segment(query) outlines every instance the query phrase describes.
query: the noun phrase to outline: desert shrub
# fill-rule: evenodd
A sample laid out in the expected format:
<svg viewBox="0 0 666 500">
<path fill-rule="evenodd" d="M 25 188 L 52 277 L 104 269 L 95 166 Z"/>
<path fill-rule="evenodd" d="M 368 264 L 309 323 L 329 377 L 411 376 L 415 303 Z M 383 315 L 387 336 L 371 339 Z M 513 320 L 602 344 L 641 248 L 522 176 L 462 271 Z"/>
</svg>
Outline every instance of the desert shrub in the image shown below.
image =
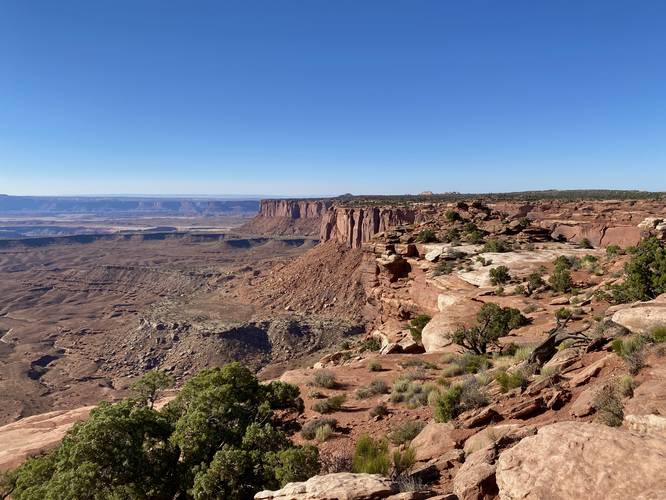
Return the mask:
<svg viewBox="0 0 666 500">
<path fill-rule="evenodd" d="M 412 358 L 408 360 L 400 363 L 400 365 L 406 368 L 410 367 L 421 367 L 425 369 L 438 369 L 437 365 L 428 361 L 424 360 L 421 358 Z"/>
<path fill-rule="evenodd" d="M 446 422 L 455 418 L 464 411 L 485 406 L 488 402 L 487 396 L 480 388 L 476 380 L 472 378 L 460 384 L 452 386 L 446 391 L 440 394 L 440 398 L 436 401 L 435 408 L 435 420 L 439 422 Z"/>
<path fill-rule="evenodd" d="M 360 352 L 367 351 L 379 351 L 381 348 L 381 343 L 378 339 L 373 337 L 370 337 L 363 340 L 360 345 Z"/>
<path fill-rule="evenodd" d="M 428 490 L 428 486 L 424 484 L 423 480 L 413 475 L 404 475 L 398 479 L 398 488 L 401 493 L 414 492 L 419 492 Z"/>
<path fill-rule="evenodd" d="M 275 460 L 274 471 L 277 481 L 282 485 L 292 482 L 301 481 L 305 478 L 311 477 L 319 471 L 320 466 L 318 448 L 312 445 L 306 445 L 300 448 L 288 448 L 279 452 Z M 207 498 L 208 490 L 208 485 L 206 485 L 203 492 L 200 490 L 195 493 L 195 498 Z M 214 482 L 219 479 L 215 476 L 216 470 L 211 475 Z M 216 495 L 212 498 L 223 498 Z M 234 467 L 233 461 L 229 466 Z M 229 457 L 233 459 L 237 457 Z"/>
<path fill-rule="evenodd" d="M 453 210 L 448 210 L 445 212 L 445 216 L 448 222 L 453 222 L 462 220 L 462 218 L 458 212 Z"/>
<path fill-rule="evenodd" d="M 555 269 L 576 269 L 580 263 L 576 257 L 568 257 L 564 255 L 559 255 L 553 262 Z"/>
<path fill-rule="evenodd" d="M 527 387 L 528 380 L 525 376 L 522 371 L 518 370 L 513 372 L 502 371 L 496 375 L 495 379 L 498 383 L 500 387 L 501 392 L 505 393 L 510 390 L 518 387 L 523 388 Z"/>
<path fill-rule="evenodd" d="M 625 264 L 624 272 L 625 278 L 623 284 L 613 285 L 610 289 L 613 302 L 619 303 L 650 300 L 661 294 L 666 292 L 666 244 L 653 236 L 642 240 L 637 247 L 633 249 L 630 261 Z"/>
<path fill-rule="evenodd" d="M 428 396 L 431 391 L 435 390 L 435 384 L 424 384 L 417 382 L 398 379 L 394 385 L 390 398 L 391 402 L 398 403 L 405 403 L 411 408 L 415 408 L 420 406 L 424 406 L 428 404 Z"/>
<path fill-rule="evenodd" d="M 622 397 L 633 397 L 634 389 L 636 388 L 636 384 L 633 378 L 629 375 L 626 375 L 619 378 L 617 382 L 617 389 L 619 393 Z"/>
<path fill-rule="evenodd" d="M 339 411 L 346 400 L 346 395 L 337 395 L 328 398 L 325 400 L 315 403 L 312 407 L 313 410 L 319 413 L 324 414 L 333 413 L 331 412 Z"/>
<path fill-rule="evenodd" d="M 514 294 L 521 295 L 525 295 L 526 293 L 526 289 L 524 285 L 520 284 L 519 284 L 515 286 L 514 290 Z"/>
<path fill-rule="evenodd" d="M 388 393 L 389 391 L 388 385 L 384 381 L 376 379 L 371 382 L 368 387 L 361 387 L 356 390 L 356 399 L 366 399 L 375 395 Z"/>
<path fill-rule="evenodd" d="M 573 285 L 573 281 L 569 269 L 564 267 L 556 267 L 555 269 L 548 279 L 548 283 L 551 288 L 555 291 L 559 293 L 565 293 L 571 290 Z"/>
<path fill-rule="evenodd" d="M 315 439 L 316 435 L 318 429 L 322 427 L 327 426 L 333 430 L 337 427 L 337 420 L 333 418 L 322 417 L 306 422 L 303 426 L 300 433 L 303 438 L 309 440 Z"/>
<path fill-rule="evenodd" d="M 333 433 L 333 429 L 328 425 L 324 425 L 322 426 L 317 428 L 315 436 L 316 442 L 317 440 L 320 444 L 326 441 L 331 435 Z"/>
<path fill-rule="evenodd" d="M 528 276 L 527 283 L 527 291 L 530 295 L 536 290 L 546 284 L 545 283 L 541 274 L 537 272 L 533 272 Z"/>
<path fill-rule="evenodd" d="M 569 319 L 572 317 L 573 313 L 571 309 L 564 307 L 560 307 L 562 308 L 558 308 L 555 312 L 555 317 L 556 319 L 561 321 Z"/>
<path fill-rule="evenodd" d="M 389 390 L 388 386 L 385 381 L 380 380 L 376 379 L 372 381 L 371 382 L 369 388 L 376 394 L 385 394 L 389 392 Z"/>
<path fill-rule="evenodd" d="M 431 317 L 427 315 L 418 315 L 410 321 L 409 329 L 413 338 L 415 342 L 421 344 L 421 337 L 423 329 L 431 319 Z"/>
<path fill-rule="evenodd" d="M 459 244 L 461 236 L 459 229 L 455 228 L 451 228 L 443 233 L 441 237 L 441 241 L 455 245 Z"/>
<path fill-rule="evenodd" d="M 375 360 L 369 363 L 368 366 L 369 371 L 373 372 L 377 372 L 382 371 L 382 366 L 380 362 Z"/>
<path fill-rule="evenodd" d="M 470 327 L 461 327 L 454 332 L 451 337 L 454 343 L 476 354 L 485 354 L 490 346 L 497 347 L 499 338 L 505 336 L 512 330 L 528 324 L 529 320 L 516 309 L 508 307 L 502 307 L 494 303 L 485 303 L 477 314 L 477 325 Z"/>
<path fill-rule="evenodd" d="M 489 272 L 490 281 L 492 285 L 498 285 L 507 283 L 510 281 L 511 277 L 509 273 L 509 269 L 505 266 L 501 265 L 500 266 L 490 269 Z"/>
<path fill-rule="evenodd" d="M 453 364 L 457 365 L 462 373 L 473 374 L 477 373 L 488 368 L 489 364 L 488 358 L 484 355 L 480 355 L 471 353 L 464 353 L 455 360 Z"/>
<path fill-rule="evenodd" d="M 416 461 L 415 459 L 416 455 L 414 449 L 409 447 L 403 450 L 395 450 L 392 455 L 392 476 L 397 478 L 401 477 L 413 467 Z"/>
<path fill-rule="evenodd" d="M 488 239 L 484 245 L 482 251 L 484 253 L 500 253 L 509 252 L 511 249 L 509 245 L 506 241 L 498 239 Z"/>
<path fill-rule="evenodd" d="M 549 378 L 554 376 L 555 375 L 559 374 L 561 367 L 557 366 L 548 366 L 546 367 L 542 367 L 540 370 L 539 375 L 543 378 Z"/>
<path fill-rule="evenodd" d="M 311 383 L 315 386 L 323 388 L 334 389 L 337 385 L 336 376 L 329 370 L 318 370 L 314 375 Z"/>
<path fill-rule="evenodd" d="M 424 229 L 419 232 L 416 238 L 416 242 L 426 243 L 430 243 L 439 241 L 434 231 L 430 229 Z"/>
<path fill-rule="evenodd" d="M 608 257 L 613 257 L 617 256 L 621 254 L 621 248 L 617 245 L 608 245 L 606 249 L 606 253 Z"/>
<path fill-rule="evenodd" d="M 535 304 L 531 304 L 524 308 L 523 312 L 526 314 L 530 314 L 538 310 L 538 306 Z"/>
<path fill-rule="evenodd" d="M 621 425 L 624 417 L 623 408 L 620 396 L 616 387 L 612 384 L 605 384 L 594 397 L 593 404 L 597 415 L 597 419 L 602 423 L 609 426 L 616 427 Z"/>
<path fill-rule="evenodd" d="M 322 451 L 320 455 L 321 473 L 326 474 L 345 472 L 352 472 L 353 453 L 347 449 L 331 451 L 326 452 Z"/>
<path fill-rule="evenodd" d="M 371 417 L 384 416 L 388 414 L 389 412 L 387 407 L 385 403 L 380 403 L 371 409 L 369 413 Z"/>
<path fill-rule="evenodd" d="M 375 440 L 367 434 L 363 434 L 359 438 L 356 445 L 352 463 L 352 470 L 357 473 L 363 473 L 387 475 L 391 464 L 388 448 L 388 443 L 384 440 Z"/>
<path fill-rule="evenodd" d="M 317 449 L 311 446 L 295 447 L 287 434 L 293 427 L 293 412 L 300 413 L 303 409 L 297 387 L 280 382 L 261 384 L 250 370 L 235 362 L 220 368 L 203 370 L 184 385 L 176 398 L 159 410 L 150 407 L 149 398 L 127 399 L 114 404 L 102 402 L 91 413 L 89 419 L 72 427 L 58 446 L 44 455 L 30 459 L 12 473 L 11 497 L 17 500 L 35 499 L 132 498 L 251 498 L 258 490 L 279 488 L 285 481 L 304 480 L 319 472 Z"/>
<path fill-rule="evenodd" d="M 483 242 L 483 234 L 478 230 L 473 230 L 466 233 L 466 237 L 468 242 L 472 244 L 478 244 Z"/>
<path fill-rule="evenodd" d="M 421 431 L 425 426 L 424 422 L 416 420 L 411 420 L 405 422 L 402 424 L 388 435 L 389 441 L 396 446 L 410 443 Z"/>
<path fill-rule="evenodd" d="M 636 335 L 626 340 L 618 339 L 613 340 L 611 346 L 614 352 L 624 360 L 630 373 L 635 374 L 639 372 L 644 366 L 644 349 L 646 342 L 645 336 Z"/>
<path fill-rule="evenodd" d="M 591 242 L 588 238 L 583 238 L 578 242 L 578 246 L 581 248 L 586 249 L 592 249 L 593 247 L 592 243 Z"/>
<path fill-rule="evenodd" d="M 662 327 L 657 327 L 652 330 L 650 334 L 651 340 L 656 343 L 661 343 L 666 342 L 666 326 L 660 326 Z"/>
<path fill-rule="evenodd" d="M 434 272 L 435 276 L 448 275 L 452 273 L 455 269 L 455 265 L 449 261 L 442 261 L 437 264 Z"/>
<path fill-rule="evenodd" d="M 355 392 L 355 394 L 356 398 L 360 400 L 369 398 L 373 396 L 375 394 L 367 387 L 359 387 Z"/>
</svg>

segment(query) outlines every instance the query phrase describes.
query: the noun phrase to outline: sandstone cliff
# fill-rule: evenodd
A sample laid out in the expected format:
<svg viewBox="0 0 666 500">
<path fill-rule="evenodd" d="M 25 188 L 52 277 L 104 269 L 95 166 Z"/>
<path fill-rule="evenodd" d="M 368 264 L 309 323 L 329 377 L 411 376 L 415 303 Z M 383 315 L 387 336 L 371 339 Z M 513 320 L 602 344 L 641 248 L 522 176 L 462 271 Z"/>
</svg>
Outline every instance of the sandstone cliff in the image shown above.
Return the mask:
<svg viewBox="0 0 666 500">
<path fill-rule="evenodd" d="M 410 208 L 384 207 L 371 207 L 351 208 L 334 206 L 325 213 L 322 222 L 320 232 L 320 241 L 332 240 L 349 245 L 353 248 L 360 248 L 364 242 L 368 241 L 375 235 L 400 225 L 411 224 L 417 221 L 418 212 Z"/>
<path fill-rule="evenodd" d="M 331 201 L 323 200 L 271 199 L 269 200 L 261 200 L 258 214 L 249 222 L 241 227 L 239 231 L 248 234 L 295 235 L 315 236 L 319 233 L 322 217 L 326 210 L 332 205 Z"/>
</svg>

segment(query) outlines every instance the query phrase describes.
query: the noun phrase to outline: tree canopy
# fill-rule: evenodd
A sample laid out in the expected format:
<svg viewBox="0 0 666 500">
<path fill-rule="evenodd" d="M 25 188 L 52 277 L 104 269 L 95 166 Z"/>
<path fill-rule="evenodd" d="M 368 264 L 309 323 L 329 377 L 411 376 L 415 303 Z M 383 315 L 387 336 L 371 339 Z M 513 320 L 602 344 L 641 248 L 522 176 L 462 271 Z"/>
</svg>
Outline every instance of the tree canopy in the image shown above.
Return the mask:
<svg viewBox="0 0 666 500">
<path fill-rule="evenodd" d="M 6 477 L 0 494 L 10 494 L 14 500 L 125 499 L 160 499 L 191 498 L 195 499 L 250 498 L 260 489 L 277 488 L 287 482 L 307 479 L 318 472 L 318 454 L 315 446 L 295 447 L 288 437 L 298 427 L 294 418 L 304 410 L 297 386 L 279 382 L 261 384 L 248 369 L 235 362 L 220 368 L 204 370 L 185 384 L 177 397 L 160 410 L 152 408 L 156 392 L 165 385 L 167 377 L 150 374 L 136 387 L 137 396 L 114 404 L 104 402 L 91 412 L 89 419 L 74 426 L 56 449 L 41 456 L 30 459 Z"/>
</svg>

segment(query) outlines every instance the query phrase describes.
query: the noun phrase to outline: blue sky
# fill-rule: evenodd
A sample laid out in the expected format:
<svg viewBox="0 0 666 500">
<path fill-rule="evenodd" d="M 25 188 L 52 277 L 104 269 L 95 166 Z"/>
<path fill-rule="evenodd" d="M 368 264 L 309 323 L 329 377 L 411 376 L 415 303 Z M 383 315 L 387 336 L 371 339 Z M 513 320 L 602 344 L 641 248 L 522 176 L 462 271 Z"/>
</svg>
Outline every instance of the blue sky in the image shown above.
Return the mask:
<svg viewBox="0 0 666 500">
<path fill-rule="evenodd" d="M 594 1 L 297 0 L 179 1 L 118 0 L 48 1 L 1 0 L 0 5 L 0 193 L 19 194 L 219 194 L 314 195 L 352 193 L 414 193 L 426 190 L 475 192 L 585 187 L 666 190 L 666 2 L 660 0 Z"/>
</svg>

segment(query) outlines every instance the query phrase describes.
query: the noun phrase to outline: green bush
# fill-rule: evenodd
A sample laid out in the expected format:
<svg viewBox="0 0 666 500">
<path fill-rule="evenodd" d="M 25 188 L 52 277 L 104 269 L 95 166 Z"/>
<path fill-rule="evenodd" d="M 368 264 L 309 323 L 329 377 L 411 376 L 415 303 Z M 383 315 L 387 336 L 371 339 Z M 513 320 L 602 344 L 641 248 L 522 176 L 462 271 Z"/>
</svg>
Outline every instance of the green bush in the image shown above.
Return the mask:
<svg viewBox="0 0 666 500">
<path fill-rule="evenodd" d="M 632 256 L 624 269 L 625 279 L 622 284 L 614 285 L 610 288 L 613 302 L 619 303 L 650 300 L 661 294 L 666 292 L 666 244 L 653 237 L 642 240 L 632 252 Z"/>
<path fill-rule="evenodd" d="M 545 285 L 541 274 L 537 272 L 533 272 L 528 276 L 527 283 L 527 291 L 530 295 L 536 290 L 544 285 Z"/>
<path fill-rule="evenodd" d="M 621 254 L 621 248 L 617 245 L 608 245 L 606 249 L 606 253 L 608 257 L 613 257 L 617 256 Z"/>
<path fill-rule="evenodd" d="M 434 275 L 436 276 L 449 275 L 455 270 L 455 266 L 452 262 L 448 261 L 440 261 L 437 265 L 434 271 Z"/>
<path fill-rule="evenodd" d="M 89 419 L 72 427 L 58 446 L 44 455 L 30 459 L 11 474 L 9 489 L 14 500 L 106 498 L 251 498 L 257 491 L 279 487 L 286 481 L 304 480 L 319 472 L 318 453 L 315 447 L 295 447 L 289 438 L 289 429 L 293 429 L 293 417 L 304 410 L 298 388 L 281 382 L 260 383 L 251 371 L 236 362 L 220 368 L 204 370 L 187 382 L 174 400 L 158 411 L 150 407 L 150 398 L 127 399 L 114 404 L 102 402 L 91 413 Z M 155 387 L 154 380 L 138 387 Z"/>
<path fill-rule="evenodd" d="M 309 440 L 315 439 L 317 430 L 322 427 L 327 426 L 333 430 L 337 427 L 337 420 L 333 418 L 322 417 L 307 422 L 302 428 L 300 433 L 303 438 Z"/>
<path fill-rule="evenodd" d="M 462 220 L 462 218 L 458 212 L 453 210 L 448 210 L 445 212 L 445 216 L 448 222 L 453 222 Z"/>
<path fill-rule="evenodd" d="M 584 238 L 580 240 L 578 244 L 579 247 L 585 249 L 592 249 L 593 247 L 592 243 L 591 242 L 588 238 Z"/>
<path fill-rule="evenodd" d="M 355 451 L 352 462 L 352 470 L 356 473 L 363 473 L 387 475 L 391 464 L 388 448 L 388 443 L 384 440 L 375 440 L 367 434 L 363 434 L 359 438 L 356 444 Z"/>
<path fill-rule="evenodd" d="M 370 397 L 374 396 L 378 394 L 384 394 L 389 392 L 389 388 L 385 382 L 381 380 L 373 380 L 368 387 L 361 387 L 356 390 L 356 399 L 366 399 Z"/>
<path fill-rule="evenodd" d="M 317 427 L 315 439 L 320 443 L 322 443 L 326 441 L 331 435 L 333 433 L 333 429 L 329 425 L 325 425 L 318 428 Z"/>
<path fill-rule="evenodd" d="M 371 409 L 369 413 L 371 417 L 377 417 L 377 416 L 381 417 L 387 415 L 389 412 L 387 407 L 385 403 L 382 402 Z"/>
<path fill-rule="evenodd" d="M 425 422 L 414 420 L 412 421 L 406 421 L 388 435 L 388 437 L 391 443 L 397 446 L 410 443 L 423 429 L 425 426 Z"/>
<path fill-rule="evenodd" d="M 424 229 L 419 232 L 416 238 L 416 242 L 426 243 L 430 243 L 439 241 L 434 231 L 428 229 Z"/>
<path fill-rule="evenodd" d="M 313 410 L 319 413 L 324 414 L 333 413 L 331 412 L 339 411 L 346 400 L 346 395 L 337 395 L 328 398 L 325 400 L 315 403 L 312 407 Z"/>
<path fill-rule="evenodd" d="M 634 379 L 630 375 L 626 375 L 619 378 L 617 382 L 617 387 L 619 394 L 623 397 L 632 397 L 636 386 Z"/>
<path fill-rule="evenodd" d="M 612 348 L 615 353 L 624 359 L 628 369 L 631 374 L 637 374 L 644 366 L 644 348 L 647 340 L 644 336 L 636 335 L 626 340 L 618 339 L 614 339 L 611 345 Z"/>
<path fill-rule="evenodd" d="M 477 325 L 470 327 L 461 327 L 454 332 L 451 337 L 454 343 L 476 354 L 485 354 L 489 347 L 493 346 L 497 347 L 499 338 L 505 336 L 512 330 L 528 324 L 529 320 L 516 309 L 508 307 L 502 307 L 494 303 L 486 303 L 481 308 L 477 315 Z"/>
<path fill-rule="evenodd" d="M 527 387 L 528 381 L 524 374 L 520 371 L 511 372 L 504 371 L 497 374 L 495 378 L 499 385 L 502 393 L 505 393 L 512 389 L 517 388 L 523 388 Z"/>
<path fill-rule="evenodd" d="M 323 388 L 334 389 L 337 385 L 336 376 L 329 370 L 318 370 L 314 375 L 312 382 L 312 385 Z"/>
<path fill-rule="evenodd" d="M 423 329 L 431 319 L 431 317 L 427 315 L 419 315 L 414 318 L 410 321 L 409 329 L 413 338 L 415 342 L 421 344 L 421 337 Z"/>
<path fill-rule="evenodd" d="M 492 285 L 496 285 L 508 283 L 510 281 L 511 277 L 509 273 L 509 269 L 505 266 L 501 265 L 500 266 L 490 269 L 489 272 L 490 281 Z"/>
<path fill-rule="evenodd" d="M 392 477 L 400 478 L 413 467 L 416 461 L 416 454 L 414 449 L 409 447 L 403 450 L 395 450 L 392 455 L 392 460 L 393 470 Z"/>
<path fill-rule="evenodd" d="M 553 290 L 559 293 L 565 293 L 571 290 L 573 285 L 573 281 L 569 269 L 564 267 L 556 267 L 552 274 L 551 274 L 549 278 L 548 283 Z"/>
<path fill-rule="evenodd" d="M 509 252 L 511 249 L 507 242 L 503 240 L 497 239 L 490 239 L 483 245 L 482 253 L 500 253 Z"/>
<path fill-rule="evenodd" d="M 616 387 L 612 384 L 608 384 L 603 386 L 595 396 L 593 402 L 593 406 L 596 411 L 598 420 L 608 426 L 616 427 L 621 426 L 624 418 L 623 407 L 620 396 Z"/>
<path fill-rule="evenodd" d="M 440 394 L 439 398 L 435 401 L 435 420 L 438 422 L 446 422 L 452 420 L 465 411 L 484 406 L 488 404 L 488 400 L 486 394 L 480 389 L 477 381 L 473 378 L 460 384 L 452 386 L 446 391 Z"/>
<path fill-rule="evenodd" d="M 382 371 L 382 366 L 380 362 L 375 360 L 369 363 L 368 366 L 369 371 L 373 372 L 377 372 Z"/>
<path fill-rule="evenodd" d="M 662 327 L 657 327 L 652 330 L 650 335 L 653 342 L 657 343 L 661 343 L 666 342 L 666 326 L 660 326 Z"/>
<path fill-rule="evenodd" d="M 381 348 L 381 343 L 378 339 L 373 337 L 370 337 L 363 340 L 360 345 L 360 352 L 367 351 L 379 351 Z"/>
</svg>

